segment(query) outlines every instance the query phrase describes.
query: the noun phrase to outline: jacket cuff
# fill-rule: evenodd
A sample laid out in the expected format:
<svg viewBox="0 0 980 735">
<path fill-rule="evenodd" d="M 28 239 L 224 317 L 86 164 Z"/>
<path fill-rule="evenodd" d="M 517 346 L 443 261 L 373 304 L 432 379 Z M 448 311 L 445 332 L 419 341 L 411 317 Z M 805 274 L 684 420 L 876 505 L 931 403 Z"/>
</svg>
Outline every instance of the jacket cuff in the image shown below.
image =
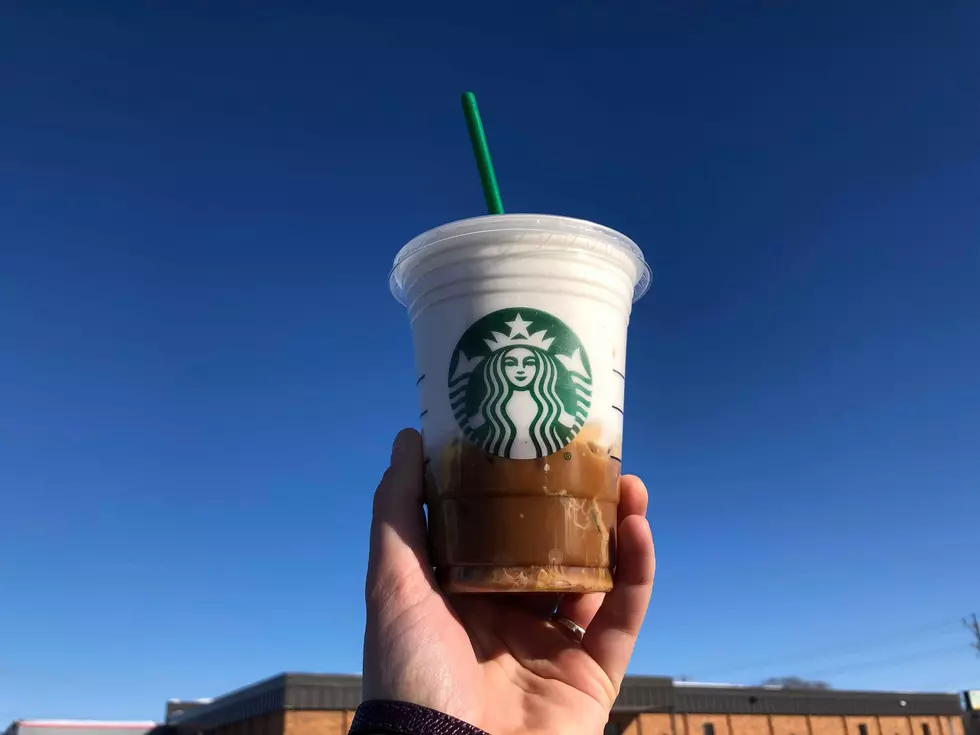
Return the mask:
<svg viewBox="0 0 980 735">
<path fill-rule="evenodd" d="M 489 735 L 485 731 L 448 715 L 423 706 L 406 702 L 383 700 L 369 700 L 360 704 L 356 711 L 348 735 Z"/>
</svg>

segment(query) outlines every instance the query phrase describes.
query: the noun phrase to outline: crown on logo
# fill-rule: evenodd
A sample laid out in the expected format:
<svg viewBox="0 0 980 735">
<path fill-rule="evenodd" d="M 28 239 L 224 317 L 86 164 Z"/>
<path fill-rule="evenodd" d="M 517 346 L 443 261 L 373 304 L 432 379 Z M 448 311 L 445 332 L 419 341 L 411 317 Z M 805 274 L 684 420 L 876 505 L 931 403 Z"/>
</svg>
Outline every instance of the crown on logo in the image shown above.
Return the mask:
<svg viewBox="0 0 980 735">
<path fill-rule="evenodd" d="M 518 313 L 513 321 L 505 322 L 510 328 L 510 335 L 506 336 L 496 331 L 491 331 L 493 339 L 483 339 L 493 353 L 505 347 L 533 345 L 547 352 L 555 338 L 546 338 L 547 329 L 532 333 L 528 332 L 532 322 L 523 320 Z"/>
</svg>

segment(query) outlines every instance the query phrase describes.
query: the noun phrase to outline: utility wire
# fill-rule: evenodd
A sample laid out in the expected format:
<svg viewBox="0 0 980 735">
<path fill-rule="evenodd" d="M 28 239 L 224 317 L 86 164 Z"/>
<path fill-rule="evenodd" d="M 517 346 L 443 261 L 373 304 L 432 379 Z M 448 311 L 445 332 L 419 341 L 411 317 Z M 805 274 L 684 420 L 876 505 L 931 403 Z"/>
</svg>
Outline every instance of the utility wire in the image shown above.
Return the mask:
<svg viewBox="0 0 980 735">
<path fill-rule="evenodd" d="M 888 668 L 899 663 L 937 657 L 942 654 L 946 654 L 963 651 L 963 645 L 959 644 L 954 647 L 948 647 L 889 657 L 873 660 L 848 664 L 837 667 L 807 672 L 807 676 L 816 677 L 829 676 L 856 670 L 867 669 Z"/>
<path fill-rule="evenodd" d="M 947 619 L 941 622 L 935 622 L 914 628 L 893 632 L 884 636 L 870 638 L 864 638 L 860 641 L 849 644 L 838 644 L 802 651 L 772 659 L 765 659 L 752 662 L 742 662 L 714 667 L 709 675 L 699 674 L 697 678 L 710 678 L 718 675 L 764 668 L 780 665 L 795 664 L 808 660 L 825 658 L 837 655 L 858 653 L 871 649 L 879 648 L 899 640 L 906 640 L 912 637 L 918 637 L 943 630 L 952 630 L 958 622 L 953 619 Z"/>
</svg>

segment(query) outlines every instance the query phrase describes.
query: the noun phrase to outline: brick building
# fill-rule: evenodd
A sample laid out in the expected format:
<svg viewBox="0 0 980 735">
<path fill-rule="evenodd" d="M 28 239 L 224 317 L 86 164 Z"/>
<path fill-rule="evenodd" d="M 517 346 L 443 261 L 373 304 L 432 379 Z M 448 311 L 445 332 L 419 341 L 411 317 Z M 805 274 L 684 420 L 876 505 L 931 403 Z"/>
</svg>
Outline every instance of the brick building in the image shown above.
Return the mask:
<svg viewBox="0 0 980 735">
<path fill-rule="evenodd" d="M 964 718 L 964 722 L 967 735 L 980 735 L 980 689 L 964 692 L 964 696 L 967 712 Z"/>
<path fill-rule="evenodd" d="M 693 684 L 657 677 L 627 677 L 606 730 L 611 735 L 964 735 L 964 711 L 959 694 L 946 694 L 796 690 L 766 687 L 750 688 Z M 360 697 L 360 676 L 283 674 L 219 697 L 207 703 L 171 701 L 166 709 L 169 735 L 345 735 Z"/>
</svg>

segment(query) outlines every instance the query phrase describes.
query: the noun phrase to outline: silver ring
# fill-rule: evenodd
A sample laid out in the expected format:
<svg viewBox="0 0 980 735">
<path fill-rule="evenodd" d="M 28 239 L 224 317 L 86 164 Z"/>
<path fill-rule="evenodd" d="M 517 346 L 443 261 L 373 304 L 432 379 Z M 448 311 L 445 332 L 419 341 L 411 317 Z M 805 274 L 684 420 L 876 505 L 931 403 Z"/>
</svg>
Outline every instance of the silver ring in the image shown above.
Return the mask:
<svg viewBox="0 0 980 735">
<path fill-rule="evenodd" d="M 560 615 L 556 612 L 551 616 L 550 621 L 554 624 L 561 626 L 563 632 L 576 642 L 581 643 L 586 632 L 584 628 L 573 621 L 565 617 Z"/>
</svg>

